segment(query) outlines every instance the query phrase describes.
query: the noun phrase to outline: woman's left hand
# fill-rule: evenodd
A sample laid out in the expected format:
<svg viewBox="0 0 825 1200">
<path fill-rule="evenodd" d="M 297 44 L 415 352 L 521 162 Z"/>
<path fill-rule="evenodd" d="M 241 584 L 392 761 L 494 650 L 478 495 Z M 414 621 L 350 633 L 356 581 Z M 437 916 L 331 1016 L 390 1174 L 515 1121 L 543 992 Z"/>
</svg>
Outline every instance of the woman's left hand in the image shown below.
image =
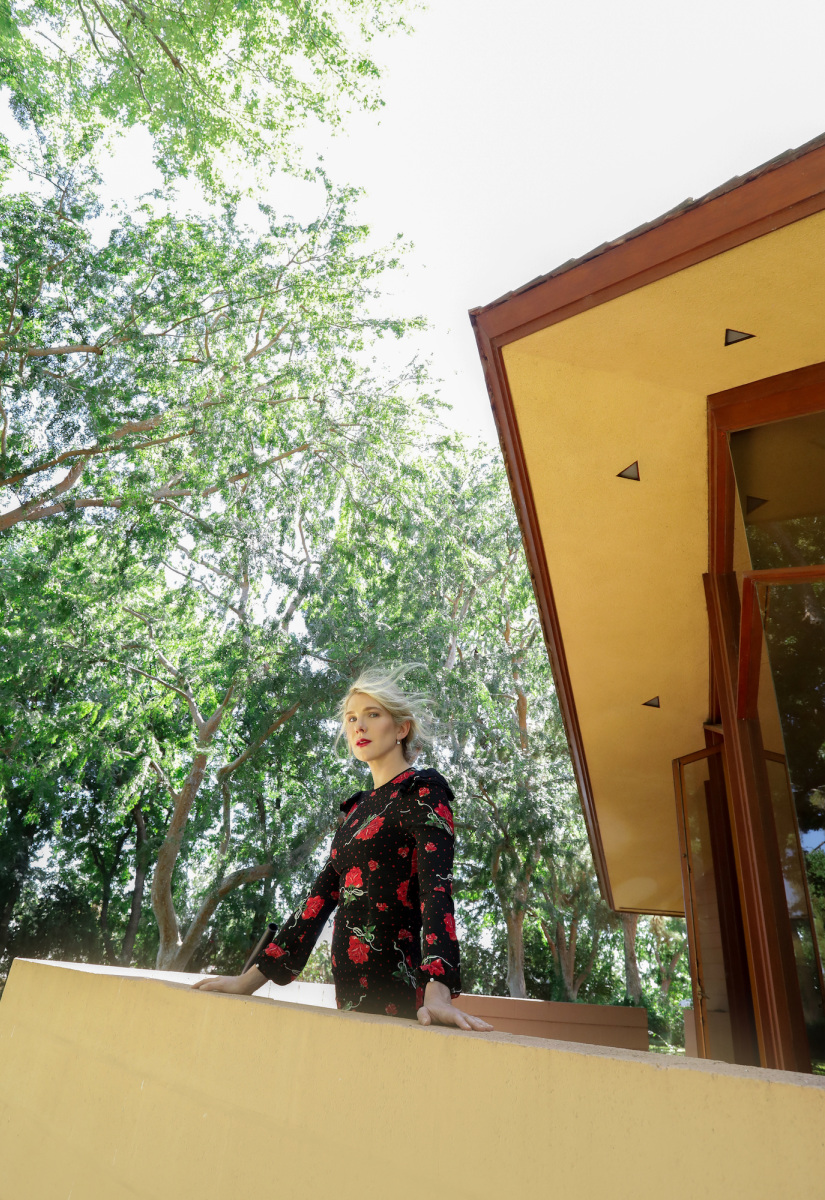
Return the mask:
<svg viewBox="0 0 825 1200">
<path fill-rule="evenodd" d="M 422 1025 L 427 1026 L 434 1024 L 457 1027 L 464 1030 L 482 1032 L 493 1031 L 494 1027 L 481 1019 L 466 1013 L 452 1005 L 449 988 L 436 981 L 429 981 L 425 989 L 424 1004 L 418 1009 L 417 1018 Z"/>
</svg>

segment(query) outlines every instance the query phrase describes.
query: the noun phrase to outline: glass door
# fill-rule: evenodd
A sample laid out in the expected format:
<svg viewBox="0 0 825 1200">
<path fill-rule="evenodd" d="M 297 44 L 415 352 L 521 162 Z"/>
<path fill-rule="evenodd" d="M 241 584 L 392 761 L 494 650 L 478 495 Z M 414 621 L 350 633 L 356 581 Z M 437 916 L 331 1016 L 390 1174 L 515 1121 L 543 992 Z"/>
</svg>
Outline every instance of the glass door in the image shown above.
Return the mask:
<svg viewBox="0 0 825 1200">
<path fill-rule="evenodd" d="M 686 917 L 694 997 L 693 1016 L 697 1055 L 703 1057 L 749 1065 L 759 1062 L 729 818 L 722 747 L 717 745 L 674 760 L 674 771 Z"/>
</svg>

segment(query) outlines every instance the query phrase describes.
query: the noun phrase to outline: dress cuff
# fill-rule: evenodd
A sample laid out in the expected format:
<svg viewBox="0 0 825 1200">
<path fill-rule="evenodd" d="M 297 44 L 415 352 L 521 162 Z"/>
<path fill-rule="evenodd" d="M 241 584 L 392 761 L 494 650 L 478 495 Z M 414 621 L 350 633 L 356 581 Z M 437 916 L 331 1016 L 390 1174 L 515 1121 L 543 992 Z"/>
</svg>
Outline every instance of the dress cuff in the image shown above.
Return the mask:
<svg viewBox="0 0 825 1200">
<path fill-rule="evenodd" d="M 424 987 L 431 981 L 439 982 L 448 987 L 452 998 L 461 994 L 462 989 L 459 969 L 451 966 L 448 962 L 440 958 L 436 958 L 419 967 L 416 973 L 418 985 Z M 435 970 L 427 969 L 436 966 Z M 440 965 L 441 971 L 437 970 Z"/>
<path fill-rule="evenodd" d="M 284 986 L 294 981 L 296 977 L 288 968 L 285 961 L 289 956 L 275 943 L 270 943 L 255 960 L 254 965 L 265 975 L 267 979 L 279 986 Z M 282 952 L 278 955 L 266 954 L 272 947 Z"/>
</svg>

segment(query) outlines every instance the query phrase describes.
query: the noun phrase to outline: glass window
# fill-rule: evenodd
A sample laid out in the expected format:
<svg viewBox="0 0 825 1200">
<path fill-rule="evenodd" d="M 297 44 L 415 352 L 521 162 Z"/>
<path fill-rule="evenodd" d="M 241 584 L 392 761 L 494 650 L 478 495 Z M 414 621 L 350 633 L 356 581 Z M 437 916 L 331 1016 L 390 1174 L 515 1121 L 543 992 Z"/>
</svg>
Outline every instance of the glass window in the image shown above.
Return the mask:
<svg viewBox="0 0 825 1200">
<path fill-rule="evenodd" d="M 825 564 L 825 416 L 823 412 L 771 423 L 731 433 L 730 446 L 741 509 L 745 524 L 753 569 Z"/>
</svg>

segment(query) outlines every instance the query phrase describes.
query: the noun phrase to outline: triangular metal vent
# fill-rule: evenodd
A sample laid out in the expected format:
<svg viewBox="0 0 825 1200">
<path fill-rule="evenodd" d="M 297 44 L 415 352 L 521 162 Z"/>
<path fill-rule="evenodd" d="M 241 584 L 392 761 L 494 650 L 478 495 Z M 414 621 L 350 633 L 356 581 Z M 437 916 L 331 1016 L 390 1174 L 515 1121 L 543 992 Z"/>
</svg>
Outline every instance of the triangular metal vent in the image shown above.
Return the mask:
<svg viewBox="0 0 825 1200">
<path fill-rule="evenodd" d="M 748 495 L 746 498 L 746 513 L 749 515 L 761 507 L 769 501 L 766 499 Z"/>
<path fill-rule="evenodd" d="M 617 478 L 621 478 L 640 481 L 640 477 L 638 461 L 636 461 L 617 474 Z"/>
<path fill-rule="evenodd" d="M 643 703 L 642 705 L 656 708 L 660 708 L 660 700 L 658 696 L 656 696 L 651 699 Z"/>
<path fill-rule="evenodd" d="M 753 334 L 728 328 L 725 331 L 724 345 L 727 346 L 756 337 Z"/>
</svg>

